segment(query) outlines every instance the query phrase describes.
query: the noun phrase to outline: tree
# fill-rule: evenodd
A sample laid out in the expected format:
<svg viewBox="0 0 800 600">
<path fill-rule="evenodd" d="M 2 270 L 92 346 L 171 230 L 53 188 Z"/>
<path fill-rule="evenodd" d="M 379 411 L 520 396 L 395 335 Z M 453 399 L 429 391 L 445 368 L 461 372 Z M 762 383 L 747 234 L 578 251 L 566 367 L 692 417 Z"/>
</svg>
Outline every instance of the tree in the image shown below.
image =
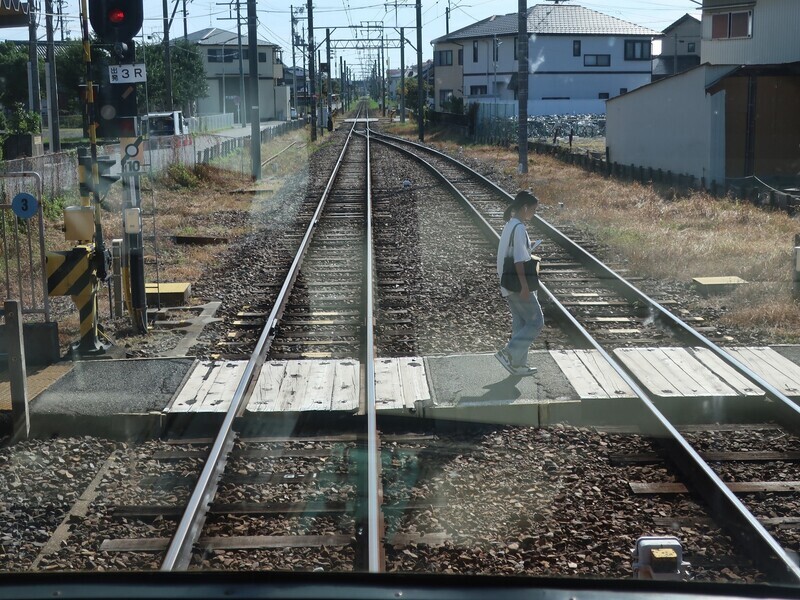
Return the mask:
<svg viewBox="0 0 800 600">
<path fill-rule="evenodd" d="M 56 73 L 59 92 L 59 102 L 69 113 L 78 114 L 82 113 L 84 104 L 79 93 L 79 86 L 86 83 L 86 68 L 83 51 L 83 44 L 81 40 L 68 40 L 67 44 L 58 51 L 56 57 L 57 69 Z M 93 83 L 97 85 L 100 81 L 108 60 L 107 52 L 99 48 L 93 39 L 91 43 Z"/>
<path fill-rule="evenodd" d="M 415 110 L 418 102 L 418 93 L 417 76 L 405 78 L 405 89 L 406 107 L 413 111 Z M 428 83 L 423 80 L 424 99 L 426 102 L 430 95 L 431 87 Z"/>
<path fill-rule="evenodd" d="M 28 73 L 27 69 L 28 55 L 27 49 L 10 41 L 0 43 L 0 101 L 5 107 L 10 108 L 16 103 L 22 103 L 28 106 Z M 40 74 L 44 72 L 44 68 L 40 68 Z"/>
<path fill-rule="evenodd" d="M 201 53 L 196 45 L 186 40 L 177 40 L 171 49 L 173 100 L 176 105 L 184 107 L 185 112 L 197 99 L 207 96 L 208 86 Z M 147 99 L 145 99 L 144 86 L 140 87 L 138 98 L 140 113 L 146 112 L 146 107 L 151 111 L 168 111 L 173 109 L 167 105 L 165 98 L 166 93 L 164 54 L 163 45 L 158 43 L 143 46 L 143 52 L 140 59 L 145 63 L 147 72 Z"/>
</svg>

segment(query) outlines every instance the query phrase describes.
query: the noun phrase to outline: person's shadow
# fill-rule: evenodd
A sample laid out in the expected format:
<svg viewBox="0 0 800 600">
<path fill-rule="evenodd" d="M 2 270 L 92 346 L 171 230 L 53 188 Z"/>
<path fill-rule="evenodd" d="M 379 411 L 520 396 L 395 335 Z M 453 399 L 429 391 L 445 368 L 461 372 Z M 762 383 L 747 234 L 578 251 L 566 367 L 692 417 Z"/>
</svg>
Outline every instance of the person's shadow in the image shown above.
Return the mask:
<svg viewBox="0 0 800 600">
<path fill-rule="evenodd" d="M 516 385 L 524 378 L 516 375 L 510 375 L 504 379 L 498 382 L 489 384 L 483 387 L 486 391 L 483 395 L 477 396 L 460 396 L 458 400 L 458 405 L 466 405 L 471 403 L 485 405 L 494 401 L 508 403 L 517 399 L 522 395 Z"/>
</svg>

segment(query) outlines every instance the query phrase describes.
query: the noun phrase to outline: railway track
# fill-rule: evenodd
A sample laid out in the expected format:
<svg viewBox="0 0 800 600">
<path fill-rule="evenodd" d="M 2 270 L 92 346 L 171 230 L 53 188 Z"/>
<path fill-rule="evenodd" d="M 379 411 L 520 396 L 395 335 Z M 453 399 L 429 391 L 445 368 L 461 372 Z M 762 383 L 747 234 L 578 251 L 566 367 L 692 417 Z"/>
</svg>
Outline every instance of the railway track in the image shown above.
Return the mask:
<svg viewBox="0 0 800 600">
<path fill-rule="evenodd" d="M 488 528 L 500 536 L 515 535 L 502 550 L 501 572 L 526 572 L 535 568 L 523 551 L 537 550 L 548 566 L 573 569 L 561 559 L 569 546 L 553 542 L 554 526 L 540 538 L 533 534 L 543 523 L 560 522 L 553 508 L 566 501 L 578 511 L 589 509 L 604 496 L 600 481 L 579 499 L 569 498 L 564 490 L 591 475 L 591 467 L 571 468 L 580 448 L 566 447 L 571 431 L 557 430 L 553 433 L 517 428 L 470 432 L 461 437 L 436 435 L 379 436 L 374 394 L 376 348 L 393 355 L 409 354 L 417 345 L 408 302 L 413 283 L 407 275 L 398 249 L 403 230 L 390 231 L 398 199 L 385 186 L 373 211 L 368 146 L 368 132 L 352 134 L 315 210 L 304 213 L 309 225 L 271 307 L 252 320 L 265 324 L 216 438 L 158 448 L 140 461 L 171 464 L 170 474 L 147 474 L 143 485 L 154 492 L 145 502 L 118 505 L 114 517 L 121 521 L 151 519 L 153 526 L 136 525 L 143 538 L 110 540 L 105 552 L 150 554 L 142 566 L 153 569 L 154 551 L 162 571 L 212 567 L 346 570 L 429 569 L 434 567 L 470 572 L 475 563 L 463 558 L 463 548 L 479 543 Z M 665 311 L 666 302 L 655 303 L 541 219 L 537 227 L 549 236 L 545 246 L 544 294 L 577 347 L 597 349 L 641 399 L 645 417 L 639 433 L 657 441 L 658 456 L 617 455 L 611 466 L 653 464 L 666 460 L 665 481 L 647 480 L 647 494 L 667 494 L 655 484 L 666 483 L 686 486 L 678 493 L 696 492 L 744 551 L 750 551 L 760 567 L 778 581 L 798 581 L 800 573 L 786 550 L 795 540 L 790 519 L 774 502 L 757 518 L 759 494 L 795 494 L 798 477 L 764 488 L 782 464 L 796 462 L 800 444 L 791 436 L 777 453 L 743 439 L 706 444 L 711 424 L 698 431 L 679 430 L 615 358 L 612 350 L 670 339 L 701 341 L 691 327 Z M 361 411 L 367 418 L 355 421 L 352 433 L 241 439 L 233 425 L 244 409 L 258 371 L 266 361 L 281 358 L 358 359 L 366 388 Z M 471 216 L 490 247 L 495 244 L 504 195 L 438 155 L 433 170 L 453 180 L 466 205 L 481 208 Z M 797 408 L 780 392 L 754 376 L 751 381 L 765 390 L 789 435 L 797 429 Z M 633 336 L 621 335 L 599 317 L 618 318 L 618 313 L 649 322 Z M 731 480 L 755 485 L 756 502 L 740 501 L 730 486 Z M 747 377 L 747 369 L 706 340 L 706 347 Z M 750 455 L 743 460 L 730 459 L 731 447 L 744 445 Z M 514 468 L 484 471 L 480 462 L 488 457 L 494 465 L 513 464 Z M 102 470 L 113 471 L 120 458 L 112 454 Z M 771 472 L 762 476 L 752 464 L 770 463 Z M 590 438 L 584 447 L 602 447 L 606 440 Z M 376 338 L 373 313 L 376 304 L 381 318 Z M 512 523 L 510 531 L 494 531 L 499 522 Z M 555 437 L 564 454 L 548 451 Z M 730 465 L 746 462 L 749 468 L 737 473 Z M 596 519 L 597 528 L 592 535 L 602 536 L 603 523 Z M 494 490 L 498 503 L 484 501 Z M 373 236 L 373 218 L 382 226 Z M 590 542 L 577 532 L 578 545 Z M 476 485 L 482 493 L 469 498 Z M 544 450 L 547 458 L 533 461 Z"/>
</svg>

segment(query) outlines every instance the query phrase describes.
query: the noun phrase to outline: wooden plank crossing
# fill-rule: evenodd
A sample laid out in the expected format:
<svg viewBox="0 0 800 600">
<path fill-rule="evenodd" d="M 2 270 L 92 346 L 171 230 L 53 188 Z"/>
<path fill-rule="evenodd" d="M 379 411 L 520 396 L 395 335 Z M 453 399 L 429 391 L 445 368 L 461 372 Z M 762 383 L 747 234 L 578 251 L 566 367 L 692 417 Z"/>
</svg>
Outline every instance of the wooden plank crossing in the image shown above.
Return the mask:
<svg viewBox="0 0 800 600">
<path fill-rule="evenodd" d="M 309 360 L 271 361 L 264 364 L 247 409 L 253 413 L 268 412 L 346 411 L 351 412 L 358 410 L 360 394 L 360 363 L 351 359 L 315 359 Z"/>
<path fill-rule="evenodd" d="M 197 363 L 188 378 L 184 386 L 166 411 L 172 413 L 221 412 L 226 412 L 246 366 L 246 361 L 218 361 L 204 360 Z"/>
<path fill-rule="evenodd" d="M 729 348 L 728 352 L 787 396 L 794 398 L 800 398 L 800 367 L 771 348 L 767 347 Z"/>
<path fill-rule="evenodd" d="M 430 400 L 431 396 L 427 381 L 423 360 L 415 357 L 403 357 L 392 359 L 377 359 L 375 365 L 376 402 L 378 410 L 392 410 L 414 409 L 417 401 L 425 402 Z"/>
<path fill-rule="evenodd" d="M 635 393 L 613 369 L 597 350 L 555 350 L 549 352 L 582 400 L 592 399 L 627 398 L 635 398 Z"/>
<path fill-rule="evenodd" d="M 761 397 L 764 393 L 706 349 L 697 348 L 620 348 L 613 352 L 653 396 L 664 398 L 684 398 Z"/>
</svg>

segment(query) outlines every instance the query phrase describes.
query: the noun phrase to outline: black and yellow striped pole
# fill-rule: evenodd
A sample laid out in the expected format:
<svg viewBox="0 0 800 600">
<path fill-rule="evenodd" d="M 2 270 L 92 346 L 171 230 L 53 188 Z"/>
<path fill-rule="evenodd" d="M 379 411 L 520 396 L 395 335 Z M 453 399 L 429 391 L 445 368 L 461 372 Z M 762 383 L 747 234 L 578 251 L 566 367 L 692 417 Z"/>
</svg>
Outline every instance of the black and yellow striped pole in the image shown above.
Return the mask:
<svg viewBox="0 0 800 600">
<path fill-rule="evenodd" d="M 81 355 L 103 354 L 109 347 L 101 342 L 98 337 L 97 310 L 97 298 L 98 280 L 91 265 L 95 247 L 91 244 L 84 244 L 67 251 L 47 252 L 46 264 L 48 291 L 49 296 L 70 296 L 78 308 L 80 321 L 80 341 L 72 347 Z"/>
</svg>

